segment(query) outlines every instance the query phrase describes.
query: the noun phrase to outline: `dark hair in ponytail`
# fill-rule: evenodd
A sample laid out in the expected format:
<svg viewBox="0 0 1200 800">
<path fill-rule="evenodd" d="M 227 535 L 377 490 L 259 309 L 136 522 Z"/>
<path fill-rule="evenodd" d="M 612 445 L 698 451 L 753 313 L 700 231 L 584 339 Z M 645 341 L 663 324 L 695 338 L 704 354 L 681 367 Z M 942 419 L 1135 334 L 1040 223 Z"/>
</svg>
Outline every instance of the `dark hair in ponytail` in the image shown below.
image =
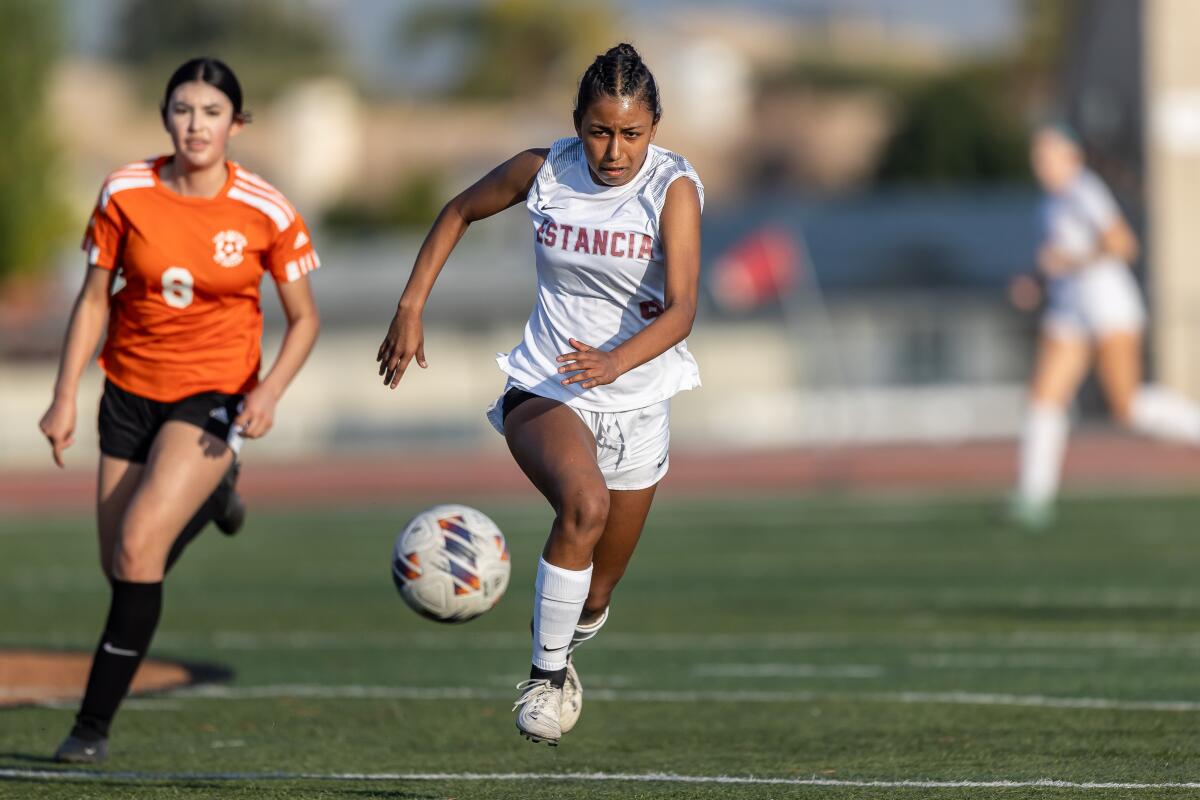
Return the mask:
<svg viewBox="0 0 1200 800">
<path fill-rule="evenodd" d="M 652 112 L 654 124 L 658 123 L 662 112 L 658 89 L 655 79 L 635 48 L 627 43 L 621 43 L 595 59 L 585 72 L 580 82 L 574 113 L 575 126 L 579 127 L 586 109 L 600 96 L 619 98 L 631 98 L 641 102 Z"/>
<path fill-rule="evenodd" d="M 193 81 L 202 81 L 222 91 L 231 101 L 233 108 L 233 119 L 244 123 L 251 122 L 251 113 L 243 110 L 243 100 L 241 86 L 231 68 L 221 60 L 209 56 L 190 59 L 175 70 L 168 82 L 161 106 L 162 116 L 166 118 L 168 105 L 174 91 L 179 85 Z"/>
</svg>

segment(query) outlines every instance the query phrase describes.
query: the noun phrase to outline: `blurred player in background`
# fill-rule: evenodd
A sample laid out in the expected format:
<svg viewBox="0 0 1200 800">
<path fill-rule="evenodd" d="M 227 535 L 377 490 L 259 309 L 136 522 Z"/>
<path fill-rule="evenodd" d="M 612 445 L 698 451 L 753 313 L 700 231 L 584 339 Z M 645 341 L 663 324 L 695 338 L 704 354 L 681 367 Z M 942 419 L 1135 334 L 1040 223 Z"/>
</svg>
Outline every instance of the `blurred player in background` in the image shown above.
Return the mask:
<svg viewBox="0 0 1200 800">
<path fill-rule="evenodd" d="M 534 600 L 532 668 L 515 707 L 517 728 L 532 741 L 554 744 L 576 724 L 583 695 L 570 655 L 576 646 L 594 636 L 607 619 L 610 596 L 633 554 L 659 482 L 668 470 L 670 397 L 700 384 L 697 364 L 683 343 L 693 324 L 698 291 L 702 183 L 685 158 L 651 144 L 661 112 L 656 82 L 634 47 L 624 43 L 598 57 L 581 78 L 574 116 L 576 136 L 515 155 L 446 205 L 423 244 L 378 357 L 385 383 L 395 387 L 412 358 L 425 368 L 421 313 L 439 272 L 469 224 L 523 202 L 531 215 L 538 284 L 537 301 L 519 346 L 497 358 L 508 383 L 488 415 L 524 472 L 557 512 L 538 567 Z"/>
<path fill-rule="evenodd" d="M 107 376 L 99 414 L 100 449 L 97 512 L 101 567 L 111 586 L 111 604 L 75 725 L 54 756 L 59 761 L 92 763 L 106 757 L 109 726 L 151 641 L 161 613 L 163 577 L 189 539 L 212 517 L 227 532 L 239 527 L 241 510 L 231 487 L 235 458 L 242 439 L 262 437 L 271 428 L 279 399 L 306 359 L 319 331 L 318 315 L 306 274 L 319 265 L 305 224 L 287 200 L 266 182 L 225 157 L 228 142 L 248 121 L 238 80 L 222 61 L 206 58 L 187 61 L 170 77 L 162 104 L 162 120 L 175 148 L 173 154 L 129 164 L 113 172 L 103 185 L 84 243 L 89 269 L 71 315 L 52 403 L 39 424 L 60 467 L 75 434 L 77 389 L 83 370 L 107 328 L 100 362 Z M 262 323 L 259 286 L 265 272 L 274 277 L 287 320 L 287 331 L 274 365 L 259 382 Z"/>
<path fill-rule="evenodd" d="M 1029 406 L 1020 446 L 1018 487 L 1014 507 L 1015 518 L 1032 529 L 1046 526 L 1052 519 L 1068 431 L 1068 409 L 1094 358 L 1097 375 L 1113 419 L 1132 430 L 1172 440 L 1200 444 L 1200 407 L 1166 388 L 1142 384 L 1142 343 L 1146 317 L 1145 306 L 1130 267 L 1138 255 L 1138 242 L 1107 187 L 1085 164 L 1083 151 L 1073 131 L 1064 125 L 1047 125 L 1034 132 L 1031 148 L 1032 169 L 1045 194 L 1042 210 L 1043 236 L 1036 263 L 1046 282 L 1047 302 L 1029 394 Z"/>
</svg>

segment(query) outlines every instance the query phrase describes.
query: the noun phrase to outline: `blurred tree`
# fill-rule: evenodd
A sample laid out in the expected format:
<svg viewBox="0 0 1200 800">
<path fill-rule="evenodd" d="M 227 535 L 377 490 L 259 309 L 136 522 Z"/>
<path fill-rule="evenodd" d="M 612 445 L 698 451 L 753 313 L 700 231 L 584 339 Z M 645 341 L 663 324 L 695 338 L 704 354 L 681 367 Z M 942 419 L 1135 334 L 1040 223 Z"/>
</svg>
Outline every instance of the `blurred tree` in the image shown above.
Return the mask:
<svg viewBox="0 0 1200 800">
<path fill-rule="evenodd" d="M 617 43 L 613 13 L 607 5 L 576 0 L 485 0 L 479 3 L 466 5 L 430 3 L 407 18 L 400 32 L 401 41 L 408 47 L 419 47 L 434 39 L 448 39 L 458 45 L 463 55 L 457 80 L 451 91 L 456 97 L 502 99 L 531 94 L 563 72 L 565 63 L 578 67 L 579 73 L 597 55 Z"/>
<path fill-rule="evenodd" d="M 0 276 L 0 281 L 22 272 L 31 272 L 47 264 L 58 235 L 64 232 L 64 209 L 54 189 L 55 147 L 44 112 L 46 85 L 58 51 L 58 9 L 56 3 L 45 0 L 4 0 L 0 5 L 0 154 Z"/>
<path fill-rule="evenodd" d="M 427 229 L 433 222 L 445 202 L 441 176 L 431 172 L 419 173 L 397 186 L 395 190 L 381 202 L 366 202 L 358 195 L 348 196 L 327 210 L 323 219 L 324 227 L 336 233 L 352 236 L 391 232 L 401 229 Z"/>
<path fill-rule="evenodd" d="M 1023 117 L 1017 104 L 1007 102 L 1009 91 L 1001 67 L 976 67 L 961 69 L 921 82 L 906 92 L 901 101 L 902 118 L 885 151 L 878 173 L 880 180 L 888 181 L 947 183 L 995 180 L 1028 181 L 1029 175 L 1026 160 L 1026 138 Z"/>
<path fill-rule="evenodd" d="M 1081 0 L 1023 0 L 1023 35 L 1021 39 L 1021 51 L 1018 57 L 1020 68 L 1043 80 L 1053 80 L 1061 68 L 1064 54 L 1068 46 L 1072 29 L 1080 22 Z"/>
<path fill-rule="evenodd" d="M 117 25 L 119 33 L 114 55 L 136 68 L 147 94 L 156 98 L 174 68 L 190 57 L 212 55 L 229 63 L 238 76 L 248 101 L 272 96 L 299 78 L 341 72 L 334 41 L 327 25 L 302 4 L 270 0 L 125 0 Z"/>
</svg>

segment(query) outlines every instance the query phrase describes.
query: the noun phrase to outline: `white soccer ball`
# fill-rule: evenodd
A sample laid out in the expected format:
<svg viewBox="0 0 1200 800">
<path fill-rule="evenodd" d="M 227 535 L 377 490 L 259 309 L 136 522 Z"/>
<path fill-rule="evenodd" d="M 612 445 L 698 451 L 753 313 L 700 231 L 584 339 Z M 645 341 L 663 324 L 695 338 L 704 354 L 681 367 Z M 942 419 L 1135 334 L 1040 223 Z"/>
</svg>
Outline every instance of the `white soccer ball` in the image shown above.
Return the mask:
<svg viewBox="0 0 1200 800">
<path fill-rule="evenodd" d="M 438 505 L 416 515 L 396 538 L 392 556 L 392 578 L 403 599 L 417 613 L 439 622 L 456 623 L 473 619 L 493 607 L 503 596 L 510 577 L 510 560 L 505 538 L 495 522 L 476 509 L 461 505 Z"/>
</svg>

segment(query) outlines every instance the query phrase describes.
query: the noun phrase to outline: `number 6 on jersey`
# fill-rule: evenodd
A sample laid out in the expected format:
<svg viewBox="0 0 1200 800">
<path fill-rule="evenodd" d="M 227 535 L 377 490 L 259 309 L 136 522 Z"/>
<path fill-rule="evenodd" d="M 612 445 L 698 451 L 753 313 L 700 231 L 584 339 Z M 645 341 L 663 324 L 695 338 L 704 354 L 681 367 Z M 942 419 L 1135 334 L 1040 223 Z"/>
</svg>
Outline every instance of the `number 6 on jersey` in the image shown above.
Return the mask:
<svg viewBox="0 0 1200 800">
<path fill-rule="evenodd" d="M 190 271 L 182 267 L 172 266 L 163 271 L 161 282 L 163 298 L 169 306 L 180 309 L 185 308 L 192 304 L 194 293 L 194 278 Z"/>
</svg>

